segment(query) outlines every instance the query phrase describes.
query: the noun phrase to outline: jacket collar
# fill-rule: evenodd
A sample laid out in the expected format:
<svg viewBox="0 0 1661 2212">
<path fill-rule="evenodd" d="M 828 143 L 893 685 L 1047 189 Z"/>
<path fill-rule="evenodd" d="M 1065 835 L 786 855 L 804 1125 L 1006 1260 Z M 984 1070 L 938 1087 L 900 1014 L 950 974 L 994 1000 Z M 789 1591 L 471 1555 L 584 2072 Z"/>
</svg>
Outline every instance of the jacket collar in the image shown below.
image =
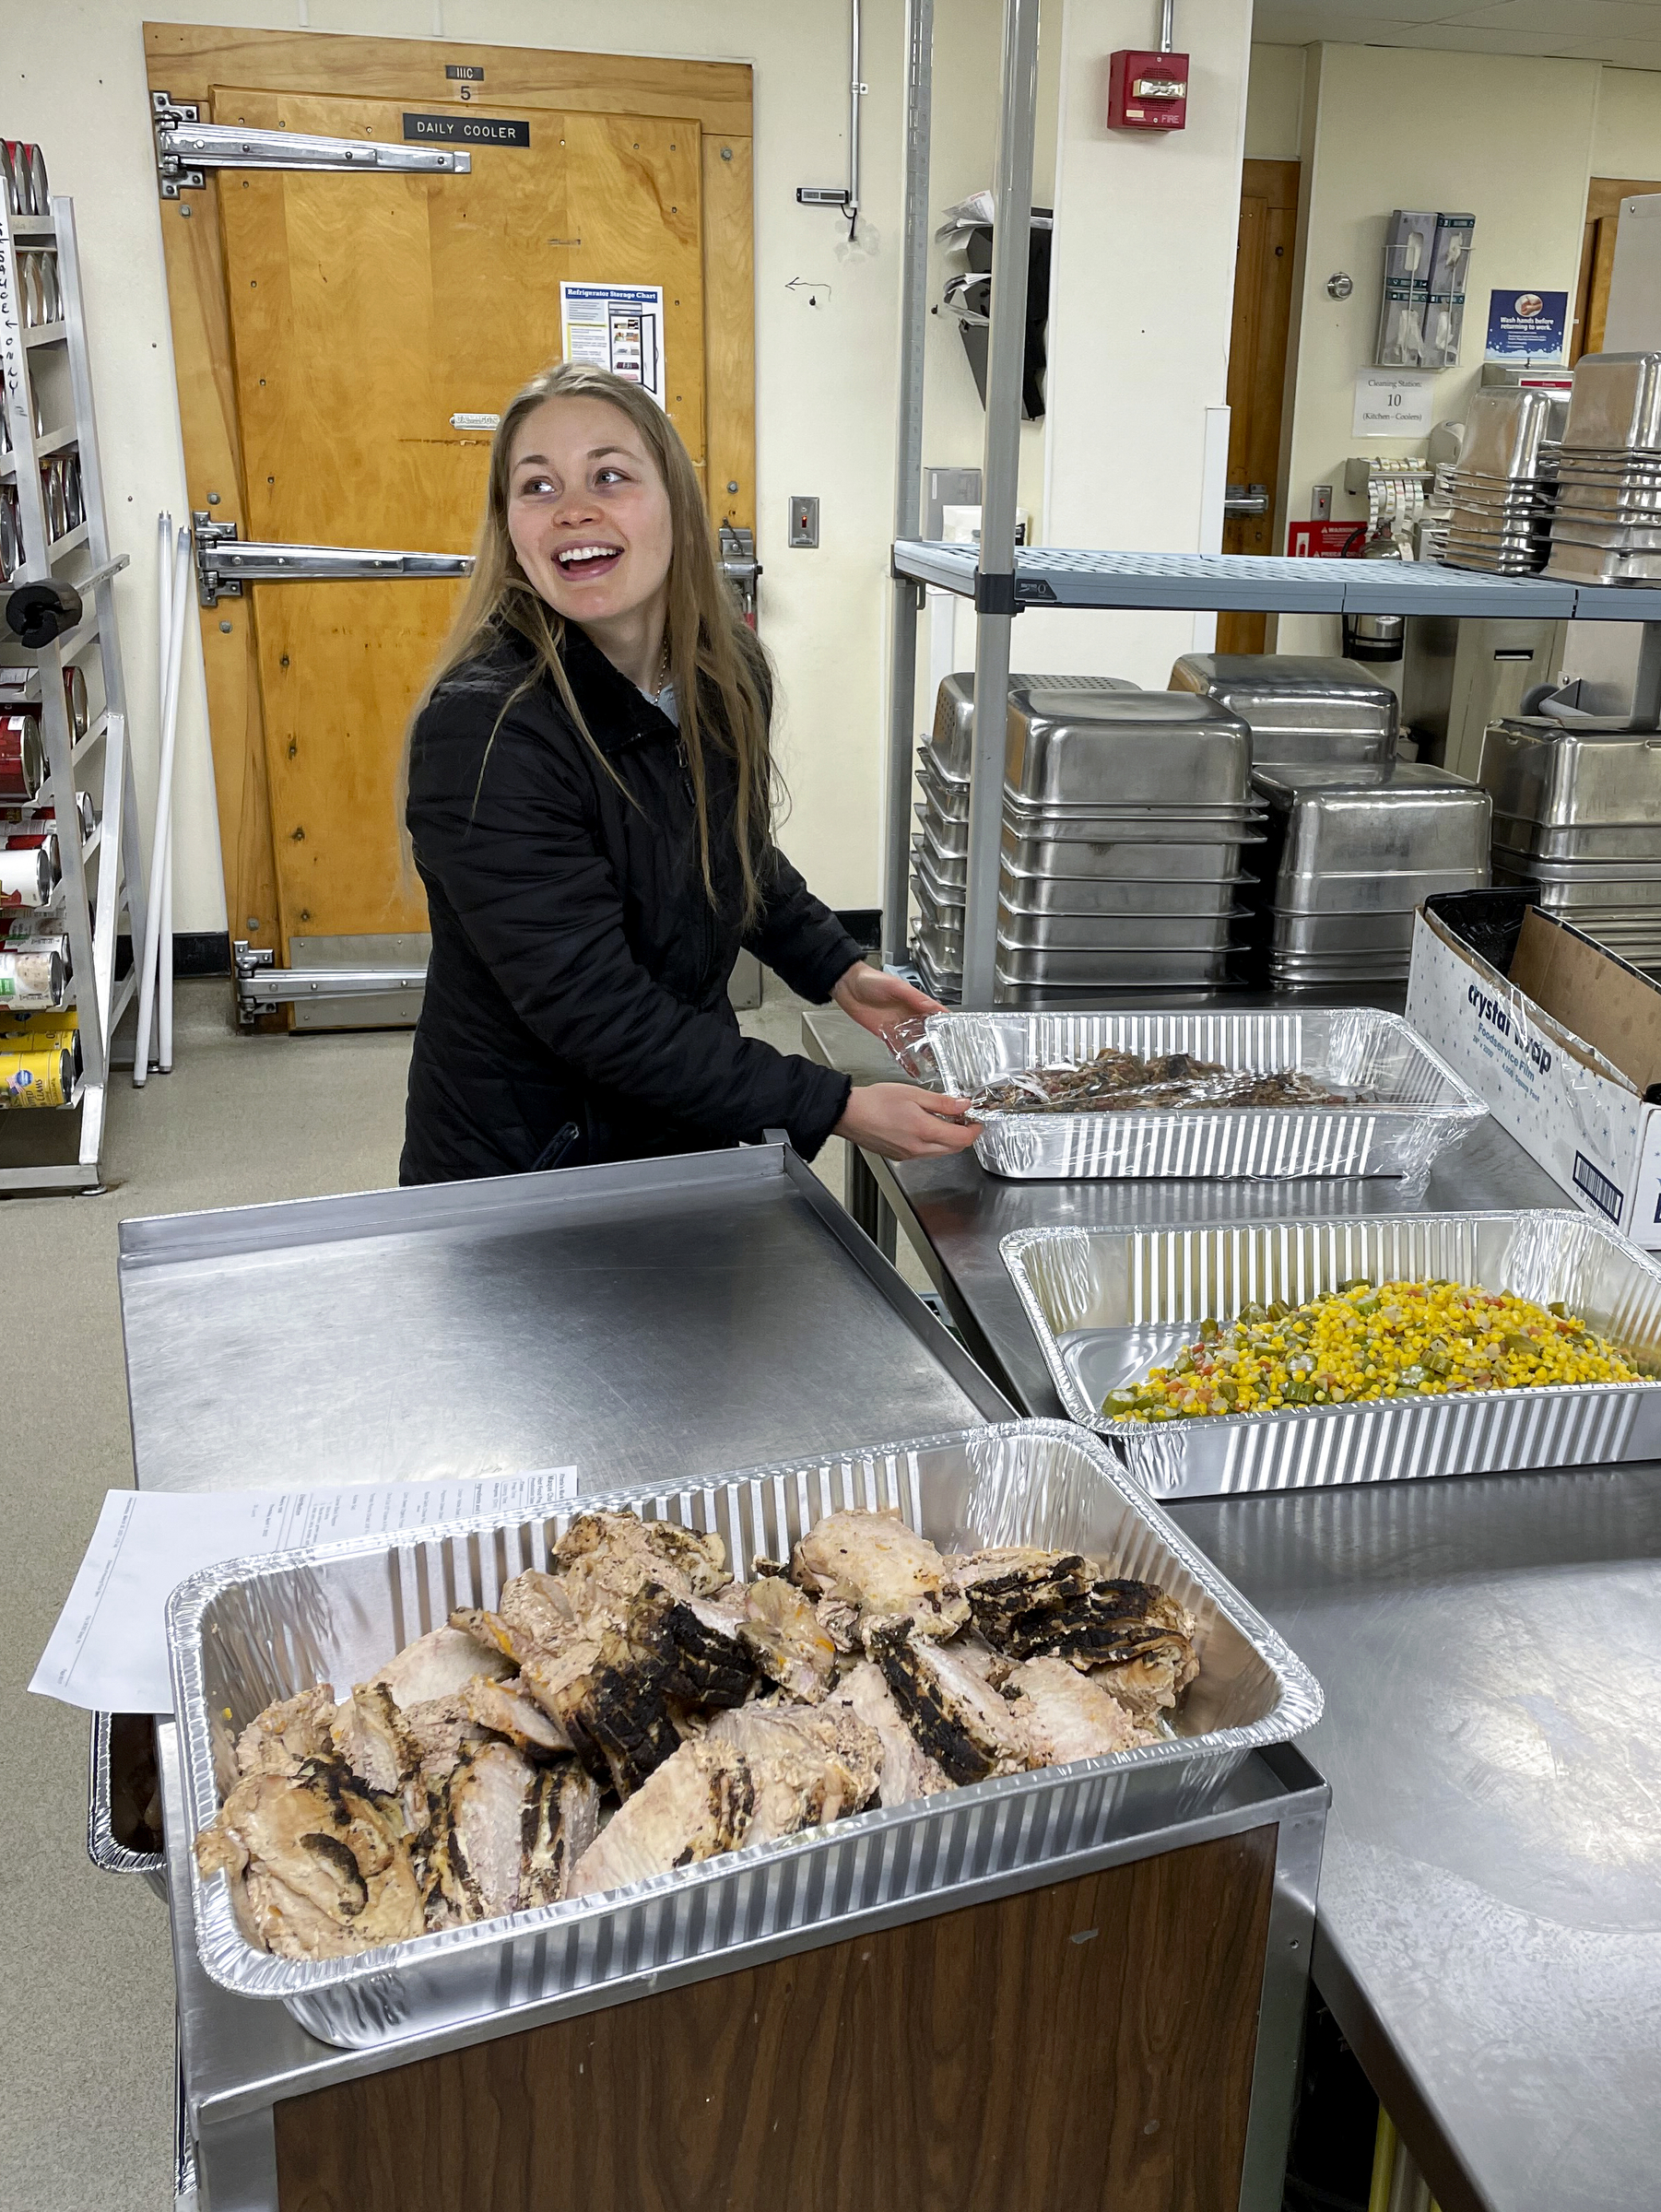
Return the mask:
<svg viewBox="0 0 1661 2212">
<path fill-rule="evenodd" d="M 579 625 L 566 623 L 562 658 L 571 686 L 600 751 L 610 755 L 643 741 L 668 739 L 678 743 L 678 732 L 668 717 L 613 665 Z"/>
</svg>

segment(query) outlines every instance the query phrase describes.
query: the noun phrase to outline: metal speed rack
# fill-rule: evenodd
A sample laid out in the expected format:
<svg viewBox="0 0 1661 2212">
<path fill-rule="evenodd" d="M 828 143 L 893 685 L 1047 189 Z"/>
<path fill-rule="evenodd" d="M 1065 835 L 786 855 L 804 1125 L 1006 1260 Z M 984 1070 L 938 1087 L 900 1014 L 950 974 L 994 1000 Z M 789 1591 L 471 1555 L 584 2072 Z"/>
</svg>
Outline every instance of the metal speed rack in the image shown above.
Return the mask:
<svg viewBox="0 0 1661 2212">
<path fill-rule="evenodd" d="M 1036 106 L 1039 0 L 1005 0 L 996 144 L 981 536 L 978 548 L 921 539 L 924 347 L 927 318 L 928 214 L 934 0 L 908 0 L 904 216 L 899 423 L 885 854 L 883 953 L 890 964 L 907 961 L 918 618 L 927 585 L 972 600 L 978 613 L 961 1001 L 967 1008 L 990 1008 L 994 996 L 1002 796 L 1012 623 L 1024 608 L 1231 610 L 1639 621 L 1645 625 L 1632 726 L 1661 729 L 1661 589 L 1579 584 L 1542 576 L 1506 578 L 1417 563 L 1016 547 L 1016 507 Z"/>
<path fill-rule="evenodd" d="M 63 1109 L 80 1114 L 75 1159 L 49 1164 L 15 1164 L 17 1127 L 35 1122 L 35 1110 L 0 1110 L 0 1192 L 99 1190 L 112 1033 L 135 987 L 135 966 L 118 982 L 115 952 L 124 916 L 134 947 L 142 946 L 145 924 L 142 867 L 113 583 L 128 557 L 110 551 L 73 205 L 67 196 L 52 197 L 46 213 L 16 214 L 0 187 L 0 361 L 9 451 L 0 453 L 0 485 L 15 488 L 20 546 L 1 592 L 6 599 L 22 584 L 51 580 L 74 586 L 84 606 L 78 624 L 32 653 L 0 623 L 0 662 L 6 668 L 3 707 L 39 712 L 47 773 L 34 806 L 52 808 L 62 875 L 50 905 L 70 944 L 70 974 L 62 1010 L 79 1030 L 80 1077 Z M 78 514 L 50 495 L 41 466 L 61 454 L 78 457 Z M 93 677 L 85 727 L 77 729 L 65 679 L 77 670 Z M 85 789 L 98 802 L 93 825 L 83 832 L 78 794 Z M 26 291 L 21 256 L 40 255 Z M 54 320 L 40 319 L 43 300 L 58 308 Z M 41 280 L 46 256 L 55 285 Z"/>
</svg>

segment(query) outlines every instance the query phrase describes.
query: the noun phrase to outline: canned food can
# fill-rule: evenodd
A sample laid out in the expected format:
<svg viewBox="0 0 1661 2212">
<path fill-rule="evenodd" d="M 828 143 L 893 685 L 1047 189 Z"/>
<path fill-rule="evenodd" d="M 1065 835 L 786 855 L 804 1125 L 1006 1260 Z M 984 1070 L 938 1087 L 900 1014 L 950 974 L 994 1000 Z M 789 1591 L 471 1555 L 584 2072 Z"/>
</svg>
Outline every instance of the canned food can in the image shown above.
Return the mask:
<svg viewBox="0 0 1661 2212">
<path fill-rule="evenodd" d="M 0 582 L 9 579 L 21 565 L 21 540 L 18 508 L 14 490 L 9 487 L 0 487 Z"/>
<path fill-rule="evenodd" d="M 60 878 L 61 871 L 58 841 L 55 827 L 35 825 L 25 830 L 6 833 L 0 837 L 0 853 L 12 853 L 40 852 L 44 853 L 53 884 Z"/>
<path fill-rule="evenodd" d="M 77 527 L 86 520 L 86 512 L 81 466 L 78 452 L 65 454 L 64 462 L 65 488 L 71 527 Z"/>
<path fill-rule="evenodd" d="M 53 885 L 47 852 L 41 847 L 18 851 L 0 849 L 0 908 L 29 909 L 43 906 L 49 901 Z"/>
<path fill-rule="evenodd" d="M 0 798 L 30 804 L 35 800 L 44 778 L 44 759 L 37 717 L 29 713 L 0 714 Z"/>
<path fill-rule="evenodd" d="M 0 833 L 53 829 L 57 826 L 55 808 L 50 805 L 27 807 L 16 805 L 0 806 Z M 98 819 L 91 794 L 78 790 L 75 795 L 76 813 L 82 839 L 90 837 Z"/>
<path fill-rule="evenodd" d="M 22 300 L 24 324 L 30 328 L 38 327 L 46 321 L 38 266 L 40 256 L 34 253 L 21 252 L 17 256 Z"/>
<path fill-rule="evenodd" d="M 72 951 L 67 932 L 56 925 L 56 916 L 20 912 L 0 913 L 0 952 L 51 952 L 59 959 L 66 980 L 72 972 Z M 0 1035 L 5 1035 L 6 1008 L 0 1006 Z"/>
<path fill-rule="evenodd" d="M 50 212 L 50 189 L 47 170 L 43 156 L 38 145 L 30 144 L 22 148 L 26 156 L 29 186 L 29 211 L 41 216 L 48 216 Z"/>
<path fill-rule="evenodd" d="M 89 725 L 88 698 L 87 681 L 84 672 L 78 665 L 72 665 L 64 671 L 66 706 L 73 735 L 77 738 L 84 736 Z M 83 799 L 88 794 L 81 794 Z"/>
<path fill-rule="evenodd" d="M 49 538 L 55 543 L 67 535 L 66 510 L 65 504 L 61 466 L 55 458 L 49 458 L 41 467 L 42 498 L 47 518 Z"/>
<path fill-rule="evenodd" d="M 14 215 L 25 215 L 30 212 L 29 202 L 30 186 L 25 148 L 18 141 L 0 140 L 0 164 L 4 170 L 4 181 L 8 206 Z"/>
<path fill-rule="evenodd" d="M 0 1006 L 0 1050 L 18 1052 L 57 1047 L 70 1052 L 74 1056 L 76 1075 L 80 1073 L 80 1045 L 77 1010 L 73 1007 L 54 1010 L 13 1011 Z"/>
<path fill-rule="evenodd" d="M 67 1105 L 74 1094 L 76 1053 L 61 1045 L 42 1045 L 15 1052 L 0 1047 L 0 1108 L 51 1108 Z"/>
<path fill-rule="evenodd" d="M 64 963 L 57 952 L 41 945 L 0 951 L 0 1002 L 14 1009 L 55 1009 L 61 1007 L 66 981 Z"/>
</svg>

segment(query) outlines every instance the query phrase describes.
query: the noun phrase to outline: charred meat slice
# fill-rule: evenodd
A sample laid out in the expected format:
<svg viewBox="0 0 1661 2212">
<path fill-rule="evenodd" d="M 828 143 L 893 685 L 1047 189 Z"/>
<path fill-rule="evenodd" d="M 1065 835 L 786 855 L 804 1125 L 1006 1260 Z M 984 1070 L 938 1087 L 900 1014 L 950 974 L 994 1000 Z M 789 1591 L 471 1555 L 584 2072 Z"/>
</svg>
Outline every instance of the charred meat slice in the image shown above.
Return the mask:
<svg viewBox="0 0 1661 2212">
<path fill-rule="evenodd" d="M 595 1628 L 601 1618 L 619 1622 L 646 1584 L 659 1584 L 677 1597 L 711 1596 L 728 1582 L 724 1547 L 717 1535 L 695 1533 L 666 1522 L 644 1523 L 632 1513 L 586 1512 L 574 1516 L 555 1549 L 562 1590 L 579 1619 Z"/>
<path fill-rule="evenodd" d="M 880 1624 L 867 1630 L 867 1645 L 917 1743 L 954 1783 L 966 1783 L 1026 1767 L 1029 1750 L 1018 1714 L 975 1669 L 937 1641 L 917 1636 L 912 1622 Z"/>
<path fill-rule="evenodd" d="M 942 1767 L 925 1751 L 906 1722 L 879 1667 L 866 1659 L 843 1675 L 830 1694 L 832 1702 L 845 1703 L 879 1738 L 883 1754 L 878 1794 L 883 1806 L 897 1806 L 954 1786 Z"/>
<path fill-rule="evenodd" d="M 515 1633 L 532 1644 L 553 1647 L 574 1630 L 577 1615 L 559 1577 L 539 1570 L 526 1570 L 508 1582 L 502 1589 L 498 1609 L 501 1619 Z"/>
<path fill-rule="evenodd" d="M 1125 1660 L 1090 1669 L 1091 1678 L 1101 1681 L 1143 1726 L 1153 1723 L 1162 1712 L 1172 1709 L 1198 1673 L 1199 1662 L 1189 1641 L 1172 1631 L 1150 1630 L 1149 1643 Z"/>
<path fill-rule="evenodd" d="M 387 1686 L 400 1709 L 454 1695 L 477 1675 L 503 1676 L 512 1671 L 509 1659 L 499 1651 L 484 1650 L 469 1633 L 449 1625 L 429 1632 L 402 1650 L 371 1678 Z"/>
<path fill-rule="evenodd" d="M 574 1897 L 613 1888 L 736 1848 L 745 1841 L 754 1810 L 755 1788 L 748 1760 L 734 1745 L 702 1740 L 687 1743 L 628 1800 L 575 1865 L 566 1893 Z"/>
<path fill-rule="evenodd" d="M 738 1633 L 763 1674 L 806 1703 L 817 1703 L 824 1699 L 835 1677 L 839 1648 L 821 1623 L 812 1605 L 796 1587 L 776 1576 L 765 1576 L 748 1586 L 748 1611 Z"/>
<path fill-rule="evenodd" d="M 337 1710 L 331 1730 L 333 1748 L 356 1780 L 382 1796 L 402 1795 L 406 1824 L 414 1831 L 425 1822 L 426 1787 L 420 1777 L 422 1748 L 384 1680 L 359 1684 Z"/>
<path fill-rule="evenodd" d="M 745 1841 L 758 1842 L 794 1833 L 863 1809 L 876 1792 L 882 1772 L 883 1750 L 879 1734 L 846 1705 L 813 1707 L 754 1703 L 716 1716 L 703 1740 L 736 1746 L 749 1763 L 756 1800 Z"/>
<path fill-rule="evenodd" d="M 1013 1669 L 1004 1693 L 1017 1692 L 1034 1765 L 1060 1764 L 1116 1752 L 1158 1739 L 1155 1733 L 1139 1726 L 1126 1707 L 1112 1695 L 1100 1677 L 1084 1676 L 1063 1660 L 1037 1657 Z"/>
<path fill-rule="evenodd" d="M 437 1826 L 437 1846 L 431 1862 L 438 1888 L 454 1918 L 464 1921 L 495 1917 L 515 1911 L 523 1901 L 526 1818 L 538 1773 L 514 1747 L 500 1742 L 489 1742 L 465 1751 L 450 1782 Z"/>
<path fill-rule="evenodd" d="M 525 1810 L 524 1875 L 522 1903 L 527 1907 L 556 1901 L 565 1894 L 570 1874 L 593 1842 L 597 1832 L 600 1790 L 577 1761 L 567 1758 L 541 1770 Z"/>
<path fill-rule="evenodd" d="M 731 1707 L 742 1703 L 754 1687 L 756 1667 L 742 1633 L 739 1608 L 695 1597 L 676 1598 L 660 1586 L 648 1584 L 630 1606 L 626 1631 L 629 1651 L 643 1673 L 657 1679 L 664 1695 L 693 1707 Z"/>
<path fill-rule="evenodd" d="M 964 1582 L 974 1624 L 993 1647 L 1013 1657 L 1048 1647 L 1052 1630 L 1088 1610 L 1091 1586 L 1090 1568 L 1080 1555 L 1023 1551 L 972 1555 L 957 1571 Z"/>
<path fill-rule="evenodd" d="M 600 1637 L 582 1637 L 554 1654 L 533 1653 L 519 1677 L 524 1688 L 562 1728 L 578 1755 L 597 1779 L 609 1780 L 620 1797 L 627 1797 L 653 1771 L 674 1754 L 679 1742 L 657 1673 L 638 1664 L 622 1631 L 608 1628 Z"/>
<path fill-rule="evenodd" d="M 906 1526 L 897 1513 L 849 1511 L 823 1517 L 795 1547 L 793 1572 L 797 1583 L 815 1594 L 856 1607 L 860 1635 L 868 1649 L 873 1626 L 900 1619 L 911 1620 L 920 1637 L 946 1638 L 964 1625 L 969 1617 L 968 1605 L 949 1578 L 945 1561 L 933 1544 Z"/>
<path fill-rule="evenodd" d="M 265 1707 L 236 1739 L 236 1760 L 241 1777 L 255 1773 L 291 1774 L 308 1759 L 329 1757 L 333 1748 L 331 1731 L 336 1710 L 332 1688 L 324 1683 L 295 1697 Z"/>
<path fill-rule="evenodd" d="M 468 1684 L 461 1699 L 469 1718 L 481 1729 L 505 1737 L 520 1749 L 536 1754 L 568 1752 L 573 1747 L 565 1730 L 512 1678 L 501 1683 L 480 1677 Z"/>
<path fill-rule="evenodd" d="M 196 1842 L 197 1862 L 204 1876 L 223 1870 L 241 1879 L 244 1903 L 260 1939 L 277 1956 L 312 1959 L 341 1956 L 418 1935 L 423 1927 L 419 1893 L 399 1809 L 360 1789 L 331 1760 L 308 1760 L 292 1775 L 253 1773 L 239 1783 Z"/>
<path fill-rule="evenodd" d="M 406 1707 L 401 1718 L 419 1753 L 421 1780 L 430 1793 L 442 1791 L 466 1745 L 484 1740 L 484 1733 L 472 1717 L 467 1700 L 468 1686 L 461 1692 Z M 476 1681 L 487 1682 L 490 1677 L 479 1677 Z"/>
</svg>

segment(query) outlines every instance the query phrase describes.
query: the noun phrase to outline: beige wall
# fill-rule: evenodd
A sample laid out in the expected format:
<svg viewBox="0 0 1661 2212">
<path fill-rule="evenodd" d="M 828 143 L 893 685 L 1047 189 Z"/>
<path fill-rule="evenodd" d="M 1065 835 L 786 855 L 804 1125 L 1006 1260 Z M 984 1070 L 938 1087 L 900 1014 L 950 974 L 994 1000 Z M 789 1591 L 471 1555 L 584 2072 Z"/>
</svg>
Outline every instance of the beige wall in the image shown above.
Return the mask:
<svg viewBox="0 0 1661 2212">
<path fill-rule="evenodd" d="M 1306 48 L 1255 43 L 1251 48 L 1244 149 L 1246 159 L 1286 160 L 1300 159 Z"/>
<path fill-rule="evenodd" d="M 781 755 L 794 802 L 783 840 L 823 897 L 846 907 L 878 898 L 889 547 L 892 516 L 903 84 L 903 0 L 865 0 L 864 223 L 851 249 L 837 215 L 795 205 L 796 184 L 840 182 L 845 171 L 847 13 L 829 0 L 633 0 L 603 11 L 568 0 L 56 0 L 31 14 L 26 53 L 9 41 L 6 132 L 42 144 L 55 189 L 74 194 L 83 248 L 97 401 L 115 541 L 134 557 L 119 589 L 143 813 L 149 821 L 154 779 L 154 522 L 159 508 L 186 512 L 140 29 L 144 18 L 383 35 L 441 33 L 452 39 L 751 61 L 755 68 L 758 396 L 761 628 L 782 676 Z M 1001 6 L 996 0 L 951 0 L 940 10 L 935 206 L 989 178 Z M 182 930 L 223 927 L 225 916 L 199 656 L 193 633 L 181 719 L 175 912 Z M 955 332 L 931 326 L 930 459 L 979 458 L 981 413 Z M 792 552 L 783 543 L 787 499 L 797 492 L 821 499 L 821 549 Z M 815 309 L 787 285 L 797 276 L 829 286 Z M 1043 160 L 1054 168 L 1052 119 Z"/>
<path fill-rule="evenodd" d="M 1604 67 L 1600 75 L 1591 156 L 1592 175 L 1661 181 L 1661 72 Z"/>
<path fill-rule="evenodd" d="M 1573 291 L 1577 277 L 1600 72 L 1598 64 L 1442 52 L 1430 70 L 1420 52 L 1325 43 L 1311 50 L 1304 104 L 1302 271 L 1286 512 L 1307 515 L 1313 483 L 1335 484 L 1334 515 L 1365 511 L 1341 490 L 1344 459 L 1360 451 L 1413 452 L 1423 439 L 1359 440 L 1350 430 L 1354 372 L 1372 359 L 1380 296 L 1382 243 L 1389 211 L 1397 206 L 1470 211 L 1478 217 L 1460 363 L 1436 378 L 1434 420 L 1457 420 L 1480 371 L 1490 287 L 1528 286 Z M 1288 617 L 1278 626 L 1283 651 L 1336 651 L 1337 618 Z M 1341 302 L 1327 297 L 1326 279 L 1339 270 L 1353 276 L 1354 292 Z M 1549 116 L 1549 128 L 1518 128 L 1519 116 Z"/>
</svg>

